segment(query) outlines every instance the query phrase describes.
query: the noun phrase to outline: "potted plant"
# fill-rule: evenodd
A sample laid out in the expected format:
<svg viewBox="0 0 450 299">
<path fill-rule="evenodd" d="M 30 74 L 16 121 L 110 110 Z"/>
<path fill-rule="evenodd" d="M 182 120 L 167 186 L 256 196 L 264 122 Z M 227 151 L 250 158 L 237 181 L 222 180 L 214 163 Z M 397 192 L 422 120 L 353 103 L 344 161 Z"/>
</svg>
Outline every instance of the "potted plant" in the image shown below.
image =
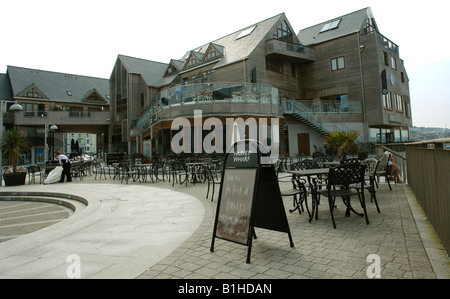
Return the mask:
<svg viewBox="0 0 450 299">
<path fill-rule="evenodd" d="M 3 176 L 6 186 L 10 186 L 21 185 L 25 184 L 25 181 L 27 173 L 26 171 L 18 171 L 17 166 L 19 155 L 24 153 L 28 150 L 29 146 L 28 142 L 26 137 L 21 136 L 19 129 L 15 127 L 5 132 L 1 144 L 2 149 L 4 158 L 7 157 L 12 166 L 12 172 L 5 172 Z"/>
<path fill-rule="evenodd" d="M 347 154 L 351 154 L 355 155 L 358 154 L 360 149 L 358 143 L 357 145 L 356 140 L 359 136 L 359 133 L 355 131 L 350 132 L 340 131 L 334 131 L 334 132 L 326 134 L 324 139 L 325 147 L 327 154 L 332 155 L 338 155 L 342 161 L 346 159 Z"/>
</svg>

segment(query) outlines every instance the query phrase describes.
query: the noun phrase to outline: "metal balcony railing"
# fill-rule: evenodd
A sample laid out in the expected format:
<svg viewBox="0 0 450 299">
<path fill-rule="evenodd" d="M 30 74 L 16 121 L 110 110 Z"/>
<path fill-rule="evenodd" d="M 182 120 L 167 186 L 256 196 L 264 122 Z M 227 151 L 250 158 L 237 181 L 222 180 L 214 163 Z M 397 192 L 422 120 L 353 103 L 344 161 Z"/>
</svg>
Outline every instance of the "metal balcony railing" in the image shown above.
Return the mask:
<svg viewBox="0 0 450 299">
<path fill-rule="evenodd" d="M 322 112 L 312 109 L 312 107 L 304 104 L 303 101 L 293 100 L 285 100 L 284 107 L 284 114 L 293 114 L 297 119 L 301 120 L 308 125 L 323 134 L 330 133 L 336 131 L 341 131 L 350 132 L 353 130 L 343 124 L 330 122 L 324 117 L 317 117 L 329 112 Z M 345 110 L 331 112 L 332 113 L 351 113 L 363 112 L 358 109 L 350 109 L 346 108 Z M 362 141 L 362 137 L 358 137 L 358 141 Z"/>
<path fill-rule="evenodd" d="M 205 83 L 201 84 L 196 84 L 182 85 L 164 90 L 157 95 L 155 103 L 147 107 L 138 119 L 131 121 L 130 125 L 132 130 L 138 130 L 145 129 L 150 125 L 158 120 L 158 113 L 166 109 L 198 104 L 208 105 L 209 104 L 219 103 L 229 107 L 231 112 L 231 107 L 238 103 L 255 103 L 271 105 L 281 107 L 278 90 L 277 88 L 267 85 L 247 83 Z"/>
</svg>

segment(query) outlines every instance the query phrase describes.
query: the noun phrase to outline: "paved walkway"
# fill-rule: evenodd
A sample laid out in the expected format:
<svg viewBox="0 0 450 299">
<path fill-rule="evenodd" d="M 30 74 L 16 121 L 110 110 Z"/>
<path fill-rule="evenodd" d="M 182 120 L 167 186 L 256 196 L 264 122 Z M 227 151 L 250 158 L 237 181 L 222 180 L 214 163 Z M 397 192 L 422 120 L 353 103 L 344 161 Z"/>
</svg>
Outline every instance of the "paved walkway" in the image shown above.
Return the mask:
<svg viewBox="0 0 450 299">
<path fill-rule="evenodd" d="M 69 277 L 94 278 L 257 278 L 367 278 L 372 269 L 380 269 L 381 278 L 450 278 L 450 261 L 407 185 L 395 185 L 392 192 L 382 183 L 377 195 L 381 213 L 377 213 L 374 203 L 368 203 L 369 226 L 359 216 L 344 217 L 344 210 L 339 202 L 336 217 L 337 229 L 333 229 L 326 204 L 319 205 L 319 219 L 309 223 L 305 214 L 289 213 L 292 203 L 290 197 L 284 200 L 287 215 L 295 247 L 291 249 L 287 234 L 255 228 L 258 238 L 253 244 L 250 264 L 245 263 L 248 247 L 219 239 L 215 239 L 215 252 L 210 251 L 217 196 L 213 202 L 205 198 L 206 184 L 174 186 L 170 182 L 121 184 L 116 180 L 87 178 L 81 182 L 47 185 L 28 185 L 17 187 L 0 187 L 0 191 L 49 192 L 67 193 L 80 196 L 88 201 L 88 206 L 76 201 L 76 211 L 68 218 L 43 229 L 0 243 L 0 278 L 65 278 Z M 375 260 L 369 258 L 373 255 L 379 258 L 380 263 L 378 268 Z"/>
</svg>

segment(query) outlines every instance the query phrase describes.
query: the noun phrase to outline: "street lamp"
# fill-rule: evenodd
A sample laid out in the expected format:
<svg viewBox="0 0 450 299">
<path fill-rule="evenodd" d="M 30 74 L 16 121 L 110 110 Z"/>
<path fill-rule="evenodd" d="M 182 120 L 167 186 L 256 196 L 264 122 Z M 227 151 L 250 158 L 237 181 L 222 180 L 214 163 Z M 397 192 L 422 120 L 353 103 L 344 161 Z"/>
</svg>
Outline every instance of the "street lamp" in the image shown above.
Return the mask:
<svg viewBox="0 0 450 299">
<path fill-rule="evenodd" d="M 23 107 L 19 104 L 17 102 L 10 107 L 10 111 L 14 112 L 18 112 L 23 111 Z"/>
<path fill-rule="evenodd" d="M 58 130 L 58 127 L 54 124 L 50 126 L 51 125 L 47 124 L 45 126 L 45 140 L 44 157 L 44 166 L 48 159 L 48 145 L 47 141 L 48 137 L 47 132 L 50 131 L 54 132 L 54 131 Z M 48 131 L 47 129 L 48 127 Z M 53 136 L 54 138 L 54 135 Z"/>
<path fill-rule="evenodd" d="M 2 142 L 3 136 L 3 101 L 0 101 L 0 143 Z M 0 186 L 2 186 L 3 162 L 2 159 L 3 158 L 3 154 L 1 146 L 0 147 Z M 17 102 L 10 107 L 10 111 L 14 112 L 15 113 L 22 111 L 23 111 L 23 107 L 19 104 Z"/>
</svg>

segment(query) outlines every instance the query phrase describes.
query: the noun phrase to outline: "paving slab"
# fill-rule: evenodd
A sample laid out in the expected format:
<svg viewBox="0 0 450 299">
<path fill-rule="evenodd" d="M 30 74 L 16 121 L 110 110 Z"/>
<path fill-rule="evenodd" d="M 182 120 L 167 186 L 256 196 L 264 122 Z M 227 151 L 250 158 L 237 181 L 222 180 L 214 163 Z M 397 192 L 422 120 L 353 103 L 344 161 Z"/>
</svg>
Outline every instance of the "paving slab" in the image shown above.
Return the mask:
<svg viewBox="0 0 450 299">
<path fill-rule="evenodd" d="M 377 193 L 381 213 L 377 213 L 375 206 L 367 195 L 367 208 L 370 224 L 366 224 L 363 218 L 357 216 L 345 217 L 345 210 L 339 200 L 335 216 L 337 228 L 333 229 L 326 202 L 319 204 L 319 219 L 309 223 L 307 214 L 289 213 L 292 203 L 292 197 L 283 200 L 295 247 L 290 248 L 287 234 L 256 228 L 258 239 L 253 242 L 250 265 L 246 263 L 247 247 L 220 239 L 216 240 L 214 253 L 210 251 L 211 240 L 217 201 L 217 193 L 213 201 L 206 199 L 207 184 L 172 185 L 169 181 L 121 184 L 119 180 L 107 179 L 96 180 L 88 176 L 82 181 L 51 185 L 23 185 L 17 190 L 66 192 L 82 196 L 88 200 L 88 206 L 75 212 L 69 218 L 51 226 L 0 244 L 0 278 L 65 278 L 75 276 L 77 262 L 81 265 L 80 278 L 192 279 L 292 279 L 313 278 L 332 279 L 337 278 L 368 279 L 374 261 L 371 257 L 378 257 L 380 276 L 386 279 L 450 279 L 450 260 L 407 184 L 394 185 L 391 192 L 386 184 L 381 183 Z M 1 186 L 0 192 L 9 189 Z"/>
</svg>

